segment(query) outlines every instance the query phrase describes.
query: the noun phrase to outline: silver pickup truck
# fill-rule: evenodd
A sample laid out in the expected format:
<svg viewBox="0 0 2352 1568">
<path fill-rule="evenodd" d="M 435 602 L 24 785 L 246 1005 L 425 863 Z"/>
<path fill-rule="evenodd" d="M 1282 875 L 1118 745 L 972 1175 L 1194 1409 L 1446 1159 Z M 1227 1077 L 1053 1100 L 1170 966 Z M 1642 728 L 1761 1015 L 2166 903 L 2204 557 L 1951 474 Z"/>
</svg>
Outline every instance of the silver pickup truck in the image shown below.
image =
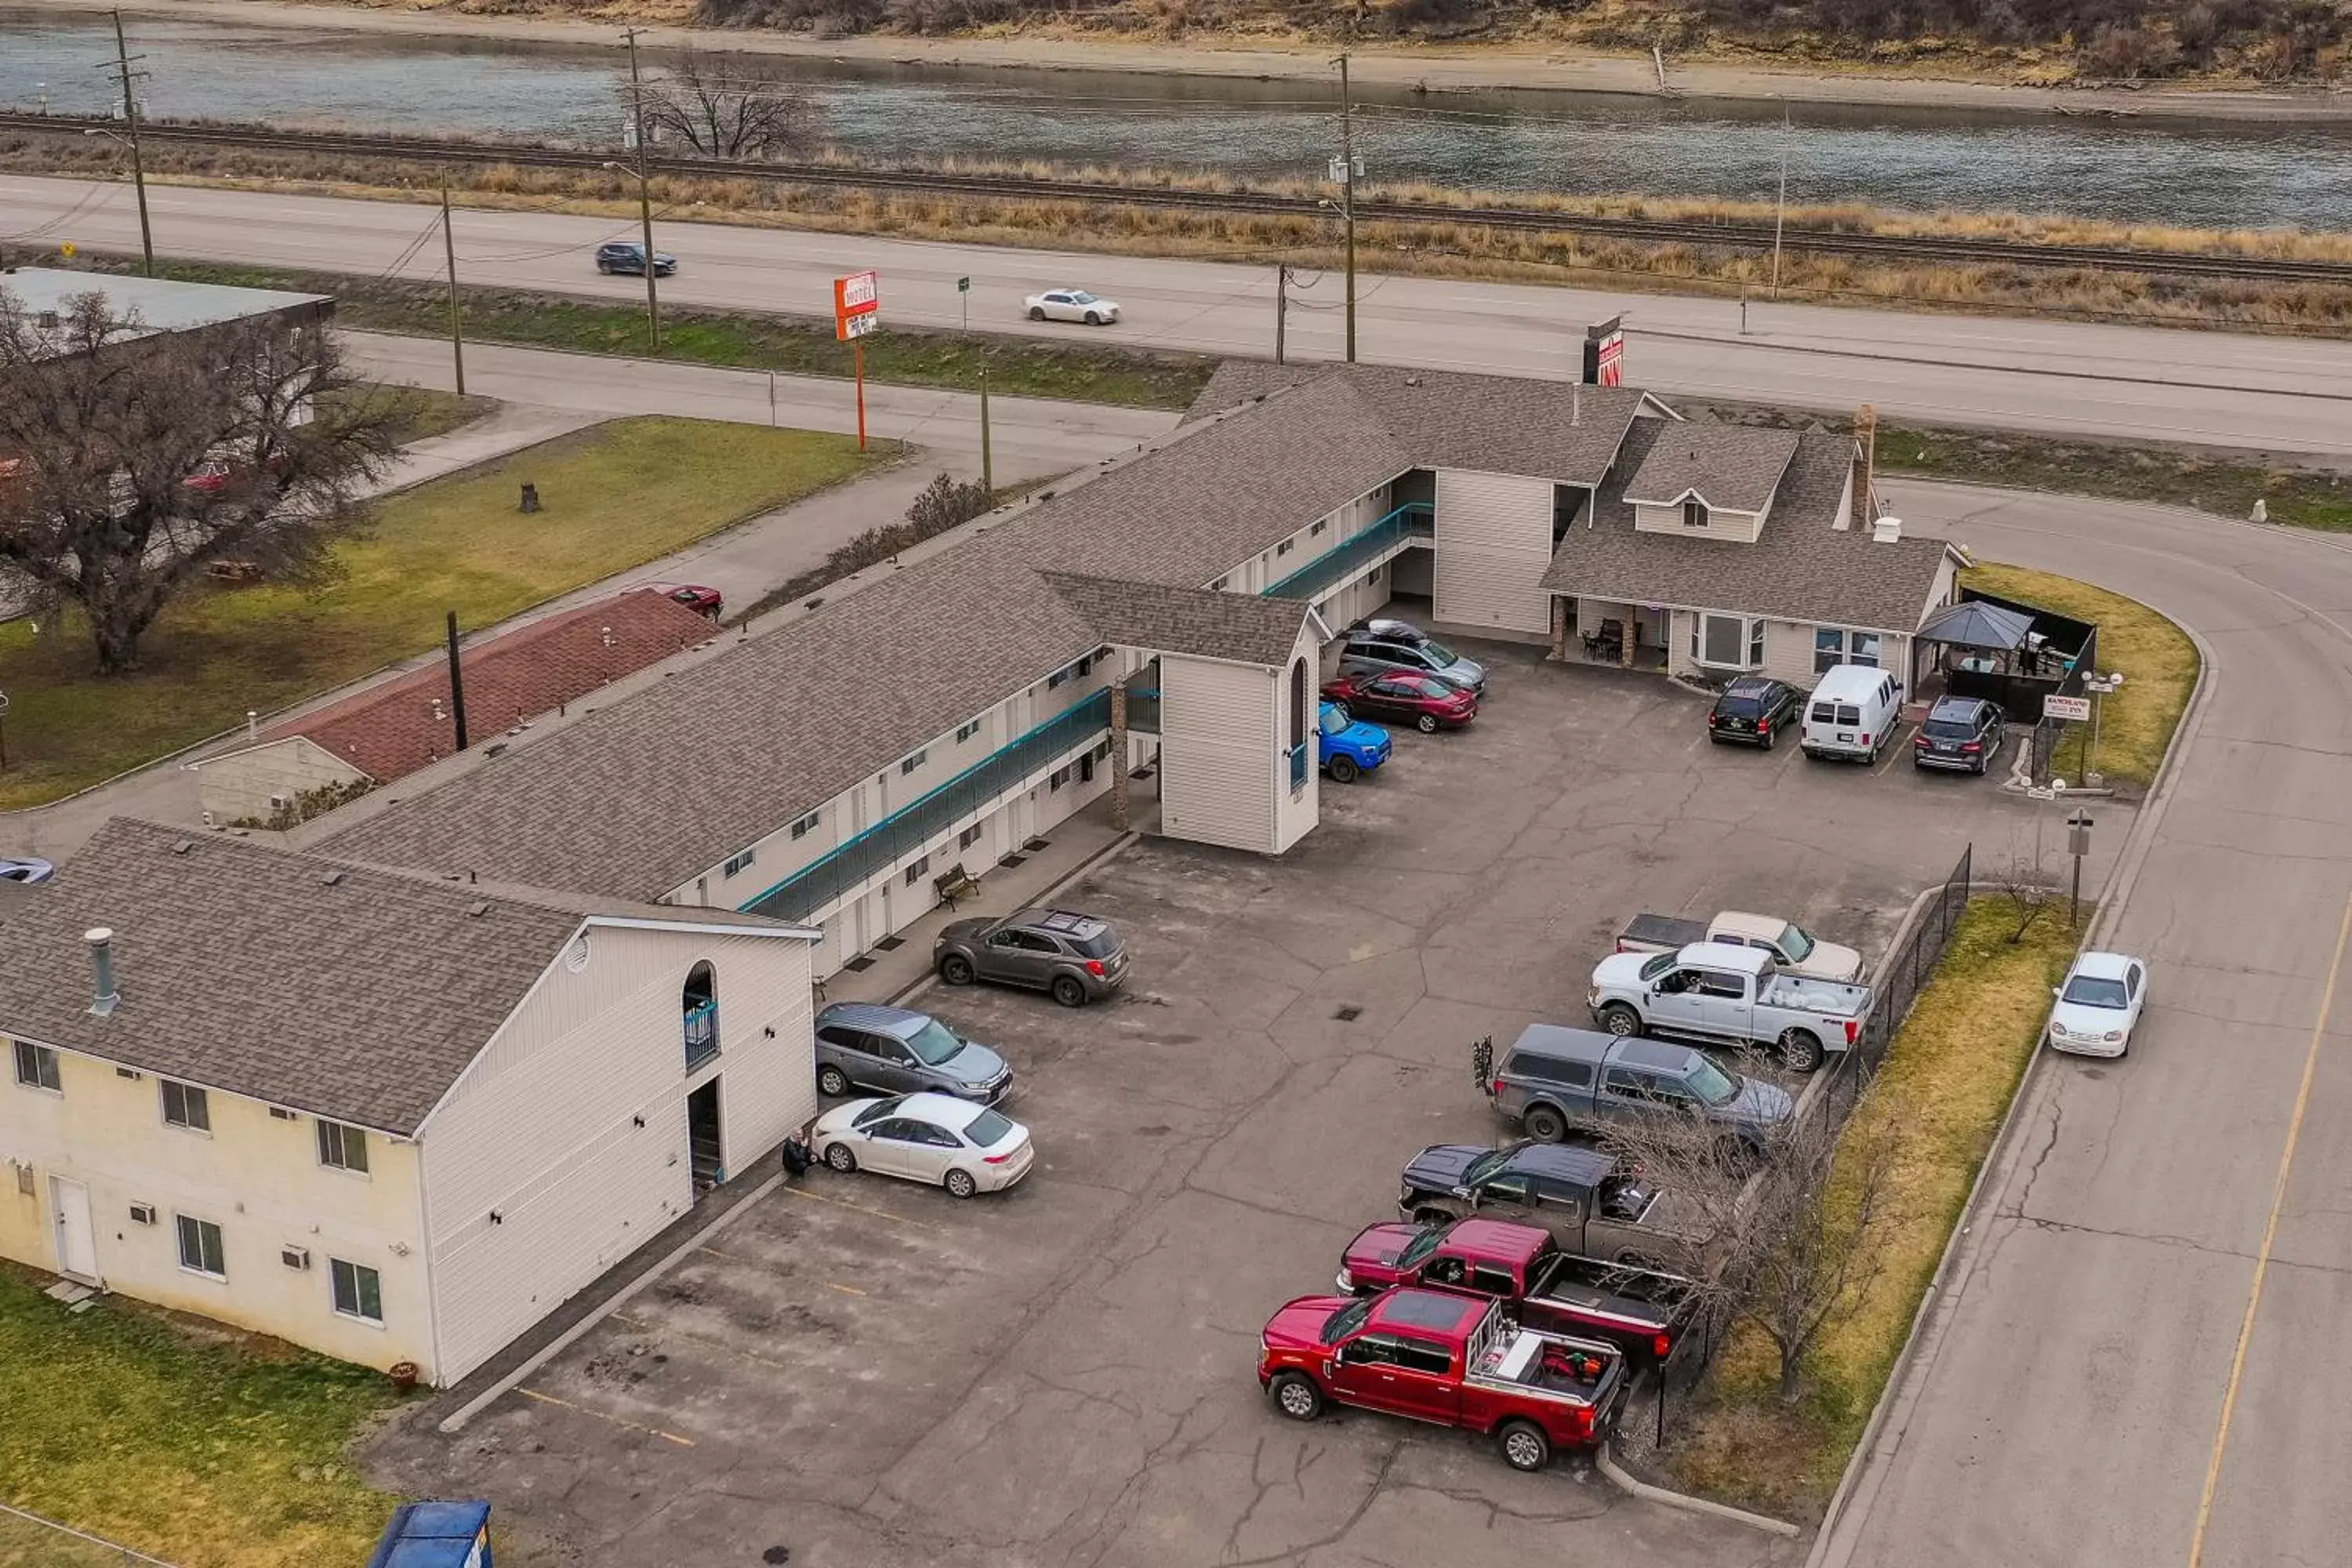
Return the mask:
<svg viewBox="0 0 2352 1568">
<path fill-rule="evenodd" d="M 1775 1049 L 1790 1068 L 1807 1072 L 1820 1066 L 1827 1052 L 1849 1049 L 1856 1043 L 1872 998 L 1869 988 L 1782 973 L 1761 949 L 1701 942 L 1664 954 L 1618 953 L 1602 960 L 1593 972 L 1588 1003 L 1601 1028 L 1620 1036 L 1646 1034 Z"/>
</svg>

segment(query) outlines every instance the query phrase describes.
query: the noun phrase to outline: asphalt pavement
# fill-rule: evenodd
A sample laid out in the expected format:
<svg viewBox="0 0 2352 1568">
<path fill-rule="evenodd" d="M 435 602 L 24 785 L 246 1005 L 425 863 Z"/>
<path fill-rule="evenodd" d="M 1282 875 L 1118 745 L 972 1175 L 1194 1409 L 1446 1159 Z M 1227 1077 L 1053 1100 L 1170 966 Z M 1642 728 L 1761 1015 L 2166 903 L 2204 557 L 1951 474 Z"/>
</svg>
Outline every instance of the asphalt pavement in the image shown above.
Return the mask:
<svg viewBox="0 0 2352 1568">
<path fill-rule="evenodd" d="M 1982 555 L 2085 577 L 2148 603 L 2194 630 L 2208 655 L 2207 690 L 2158 801 L 2148 851 L 2108 942 L 2151 962 L 2150 1005 L 2126 1059 L 2047 1058 L 2028 1079 L 2014 1136 L 1989 1177 L 1952 1277 L 1842 1524 L 1814 1560 L 1827 1568 L 2226 1568 L 2341 1563 L 2352 1529 L 2352 1497 L 2339 1473 L 2352 1445 L 2352 1363 L 2341 1352 L 2352 1300 L 2352 1008 L 2338 996 L 2352 887 L 2352 541 L 2224 521 L 2165 509 L 1910 484 L 1906 521 L 1952 532 Z"/>
<path fill-rule="evenodd" d="M 2352 343 L 2175 330 L 1750 302 L 1744 316 L 1738 301 L 1369 275 L 1360 280 L 1360 345 L 1366 359 L 1552 377 L 1576 374 L 1588 324 L 1624 313 L 1629 383 L 1687 395 L 1775 402 L 1838 412 L 1871 401 L 1884 416 L 2352 457 Z M 966 319 L 987 331 L 1223 353 L 1271 354 L 1276 274 L 1272 265 L 1104 256 L 677 222 L 664 217 L 656 242 L 681 261 L 661 292 L 675 304 L 829 315 L 834 277 L 866 267 L 880 270 L 884 324 L 952 330 Z M 149 190 L 158 251 L 170 256 L 381 275 L 438 222 L 438 206 L 154 184 Z M 596 274 L 590 257 L 596 242 L 635 234 L 634 217 L 464 210 L 456 220 L 459 273 L 466 282 L 638 300 L 642 280 Z M 0 240 L 135 249 L 137 218 L 129 186 L 26 176 L 0 177 Z M 1343 343 L 1342 280 L 1329 272 L 1293 293 L 1288 345 L 1301 358 L 1339 358 Z M 1073 282 L 1119 300 L 1126 319 L 1103 330 L 1024 321 L 1026 295 Z M 438 247 L 425 244 L 394 275 L 438 279 Z"/>
</svg>

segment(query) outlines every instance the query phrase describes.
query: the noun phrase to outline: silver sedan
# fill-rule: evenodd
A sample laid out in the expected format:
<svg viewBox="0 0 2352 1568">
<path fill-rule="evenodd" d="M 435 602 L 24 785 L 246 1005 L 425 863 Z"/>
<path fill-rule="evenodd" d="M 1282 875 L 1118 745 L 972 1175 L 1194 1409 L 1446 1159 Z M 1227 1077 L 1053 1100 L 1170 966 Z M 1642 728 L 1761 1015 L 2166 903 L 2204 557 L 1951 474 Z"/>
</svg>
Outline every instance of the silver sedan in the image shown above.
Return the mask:
<svg viewBox="0 0 2352 1568">
<path fill-rule="evenodd" d="M 944 1094 L 920 1092 L 884 1099 L 853 1100 L 828 1112 L 816 1122 L 811 1141 L 811 1155 L 842 1174 L 866 1170 L 941 1186 L 952 1196 L 962 1198 L 1011 1187 L 1025 1176 L 1034 1159 L 1028 1129 L 991 1109 Z"/>
</svg>

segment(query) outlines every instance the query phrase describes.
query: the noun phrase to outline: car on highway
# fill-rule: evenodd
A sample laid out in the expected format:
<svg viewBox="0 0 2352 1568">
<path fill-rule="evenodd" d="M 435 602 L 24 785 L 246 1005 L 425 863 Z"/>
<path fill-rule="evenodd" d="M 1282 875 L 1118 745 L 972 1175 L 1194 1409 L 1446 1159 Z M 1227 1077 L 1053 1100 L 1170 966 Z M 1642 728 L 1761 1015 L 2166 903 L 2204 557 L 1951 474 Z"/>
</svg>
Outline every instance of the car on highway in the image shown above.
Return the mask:
<svg viewBox="0 0 2352 1568">
<path fill-rule="evenodd" d="M 0 880 L 29 885 L 47 882 L 53 879 L 56 869 L 52 862 L 37 857 L 0 858 Z"/>
<path fill-rule="evenodd" d="M 1463 657 L 1411 623 L 1387 616 L 1357 621 L 1346 630 L 1338 670 L 1343 674 L 1370 670 L 1397 670 L 1434 675 L 1483 699 L 1488 673 L 1483 665 Z"/>
<path fill-rule="evenodd" d="M 661 582 L 644 584 L 648 590 L 658 593 L 687 608 L 715 621 L 723 615 L 723 594 L 717 588 L 706 585 Z"/>
<path fill-rule="evenodd" d="M 1384 764 L 1391 753 L 1392 741 L 1386 729 L 1355 719 L 1344 706 L 1327 701 L 1318 704 L 1317 744 L 1318 766 L 1338 784 L 1348 784 Z"/>
<path fill-rule="evenodd" d="M 1365 670 L 1341 674 L 1321 686 L 1321 697 L 1351 711 L 1411 723 L 1423 733 L 1464 727 L 1475 718 L 1478 704 L 1475 695 L 1438 677 L 1399 670 Z"/>
<path fill-rule="evenodd" d="M 1025 1176 L 1034 1163 L 1034 1148 L 1027 1128 L 992 1110 L 946 1094 L 915 1093 L 889 1098 L 861 1100 L 838 1106 L 817 1120 L 810 1141 L 811 1156 L 842 1174 L 864 1170 L 943 1187 L 953 1197 L 963 1198 L 1012 1187 Z"/>
<path fill-rule="evenodd" d="M 814 1019 L 817 1088 L 827 1096 L 842 1096 L 857 1087 L 887 1093 L 933 1091 L 983 1104 L 994 1104 L 1009 1092 L 1013 1079 L 1009 1066 L 989 1047 L 966 1038 L 928 1013 L 880 1005 L 844 1002 L 826 1005 Z"/>
<path fill-rule="evenodd" d="M 1961 770 L 1982 775 L 2000 752 L 2006 736 L 2005 717 L 2000 706 L 1987 700 L 1946 696 L 1937 700 L 1915 737 L 1913 753 L 1915 769 Z"/>
<path fill-rule="evenodd" d="M 1129 961 L 1122 940 L 1109 922 L 1080 911 L 1033 907 L 1001 918 L 975 918 L 953 921 L 942 930 L 934 943 L 934 970 L 944 984 L 960 986 L 982 980 L 1046 991 L 1059 1004 L 1072 1008 L 1108 997 L 1121 984 Z"/>
<path fill-rule="evenodd" d="M 2053 988 L 2053 1006 L 2044 1032 L 2044 1041 L 2054 1049 L 2074 1054 L 2116 1058 L 2127 1054 L 2131 1036 L 2143 1010 L 2147 992 L 2147 968 L 2141 960 L 2119 953 L 2089 951 L 2078 956 L 2062 985 Z"/>
<path fill-rule="evenodd" d="M 599 246 L 594 258 L 597 272 L 608 274 L 643 275 L 645 268 L 646 247 L 639 241 L 609 241 Z M 677 261 L 673 255 L 656 250 L 654 254 L 654 271 L 656 278 L 669 276 L 677 270 Z"/>
<path fill-rule="evenodd" d="M 1773 750 L 1780 737 L 1794 727 L 1801 710 L 1804 697 L 1786 682 L 1768 678 L 1749 677 L 1732 680 L 1717 698 L 1707 715 L 1708 737 L 1712 743 L 1743 743 Z"/>
<path fill-rule="evenodd" d="M 1115 324 L 1120 318 L 1120 305 L 1082 289 L 1064 287 L 1028 296 L 1024 302 L 1028 319 L 1034 321 L 1057 321 L 1079 322 L 1090 326 Z"/>
</svg>

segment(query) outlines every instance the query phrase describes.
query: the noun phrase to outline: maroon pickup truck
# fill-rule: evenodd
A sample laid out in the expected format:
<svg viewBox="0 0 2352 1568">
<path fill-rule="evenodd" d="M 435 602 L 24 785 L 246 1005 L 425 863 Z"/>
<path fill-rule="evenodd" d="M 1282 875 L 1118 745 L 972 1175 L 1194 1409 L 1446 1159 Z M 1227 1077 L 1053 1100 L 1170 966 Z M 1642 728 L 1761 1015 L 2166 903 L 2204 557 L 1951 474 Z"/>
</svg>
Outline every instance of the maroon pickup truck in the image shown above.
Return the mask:
<svg viewBox="0 0 2352 1568">
<path fill-rule="evenodd" d="M 1621 1352 L 1612 1345 L 1543 1332 L 1516 1324 L 1503 1305 L 1451 1291 L 1402 1288 L 1372 1300 L 1319 1297 L 1296 1299 L 1278 1310 L 1263 1331 L 1259 1378 L 1281 1413 L 1296 1420 L 1313 1420 L 1330 1404 L 1353 1405 L 1494 1436 L 1506 1461 L 1522 1471 L 1542 1469 L 1559 1448 L 1594 1446 L 1612 1430 L 1630 1384 Z"/>
<path fill-rule="evenodd" d="M 1337 1280 L 1339 1289 L 1363 1295 L 1406 1284 L 1443 1288 L 1501 1300 L 1510 1304 L 1518 1321 L 1538 1330 L 1604 1338 L 1618 1345 L 1637 1366 L 1665 1362 L 1697 1312 L 1696 1293 L 1691 1283 L 1677 1275 L 1565 1254 L 1543 1228 L 1473 1216 L 1436 1226 L 1388 1221 L 1369 1226 L 1348 1245 Z"/>
</svg>

